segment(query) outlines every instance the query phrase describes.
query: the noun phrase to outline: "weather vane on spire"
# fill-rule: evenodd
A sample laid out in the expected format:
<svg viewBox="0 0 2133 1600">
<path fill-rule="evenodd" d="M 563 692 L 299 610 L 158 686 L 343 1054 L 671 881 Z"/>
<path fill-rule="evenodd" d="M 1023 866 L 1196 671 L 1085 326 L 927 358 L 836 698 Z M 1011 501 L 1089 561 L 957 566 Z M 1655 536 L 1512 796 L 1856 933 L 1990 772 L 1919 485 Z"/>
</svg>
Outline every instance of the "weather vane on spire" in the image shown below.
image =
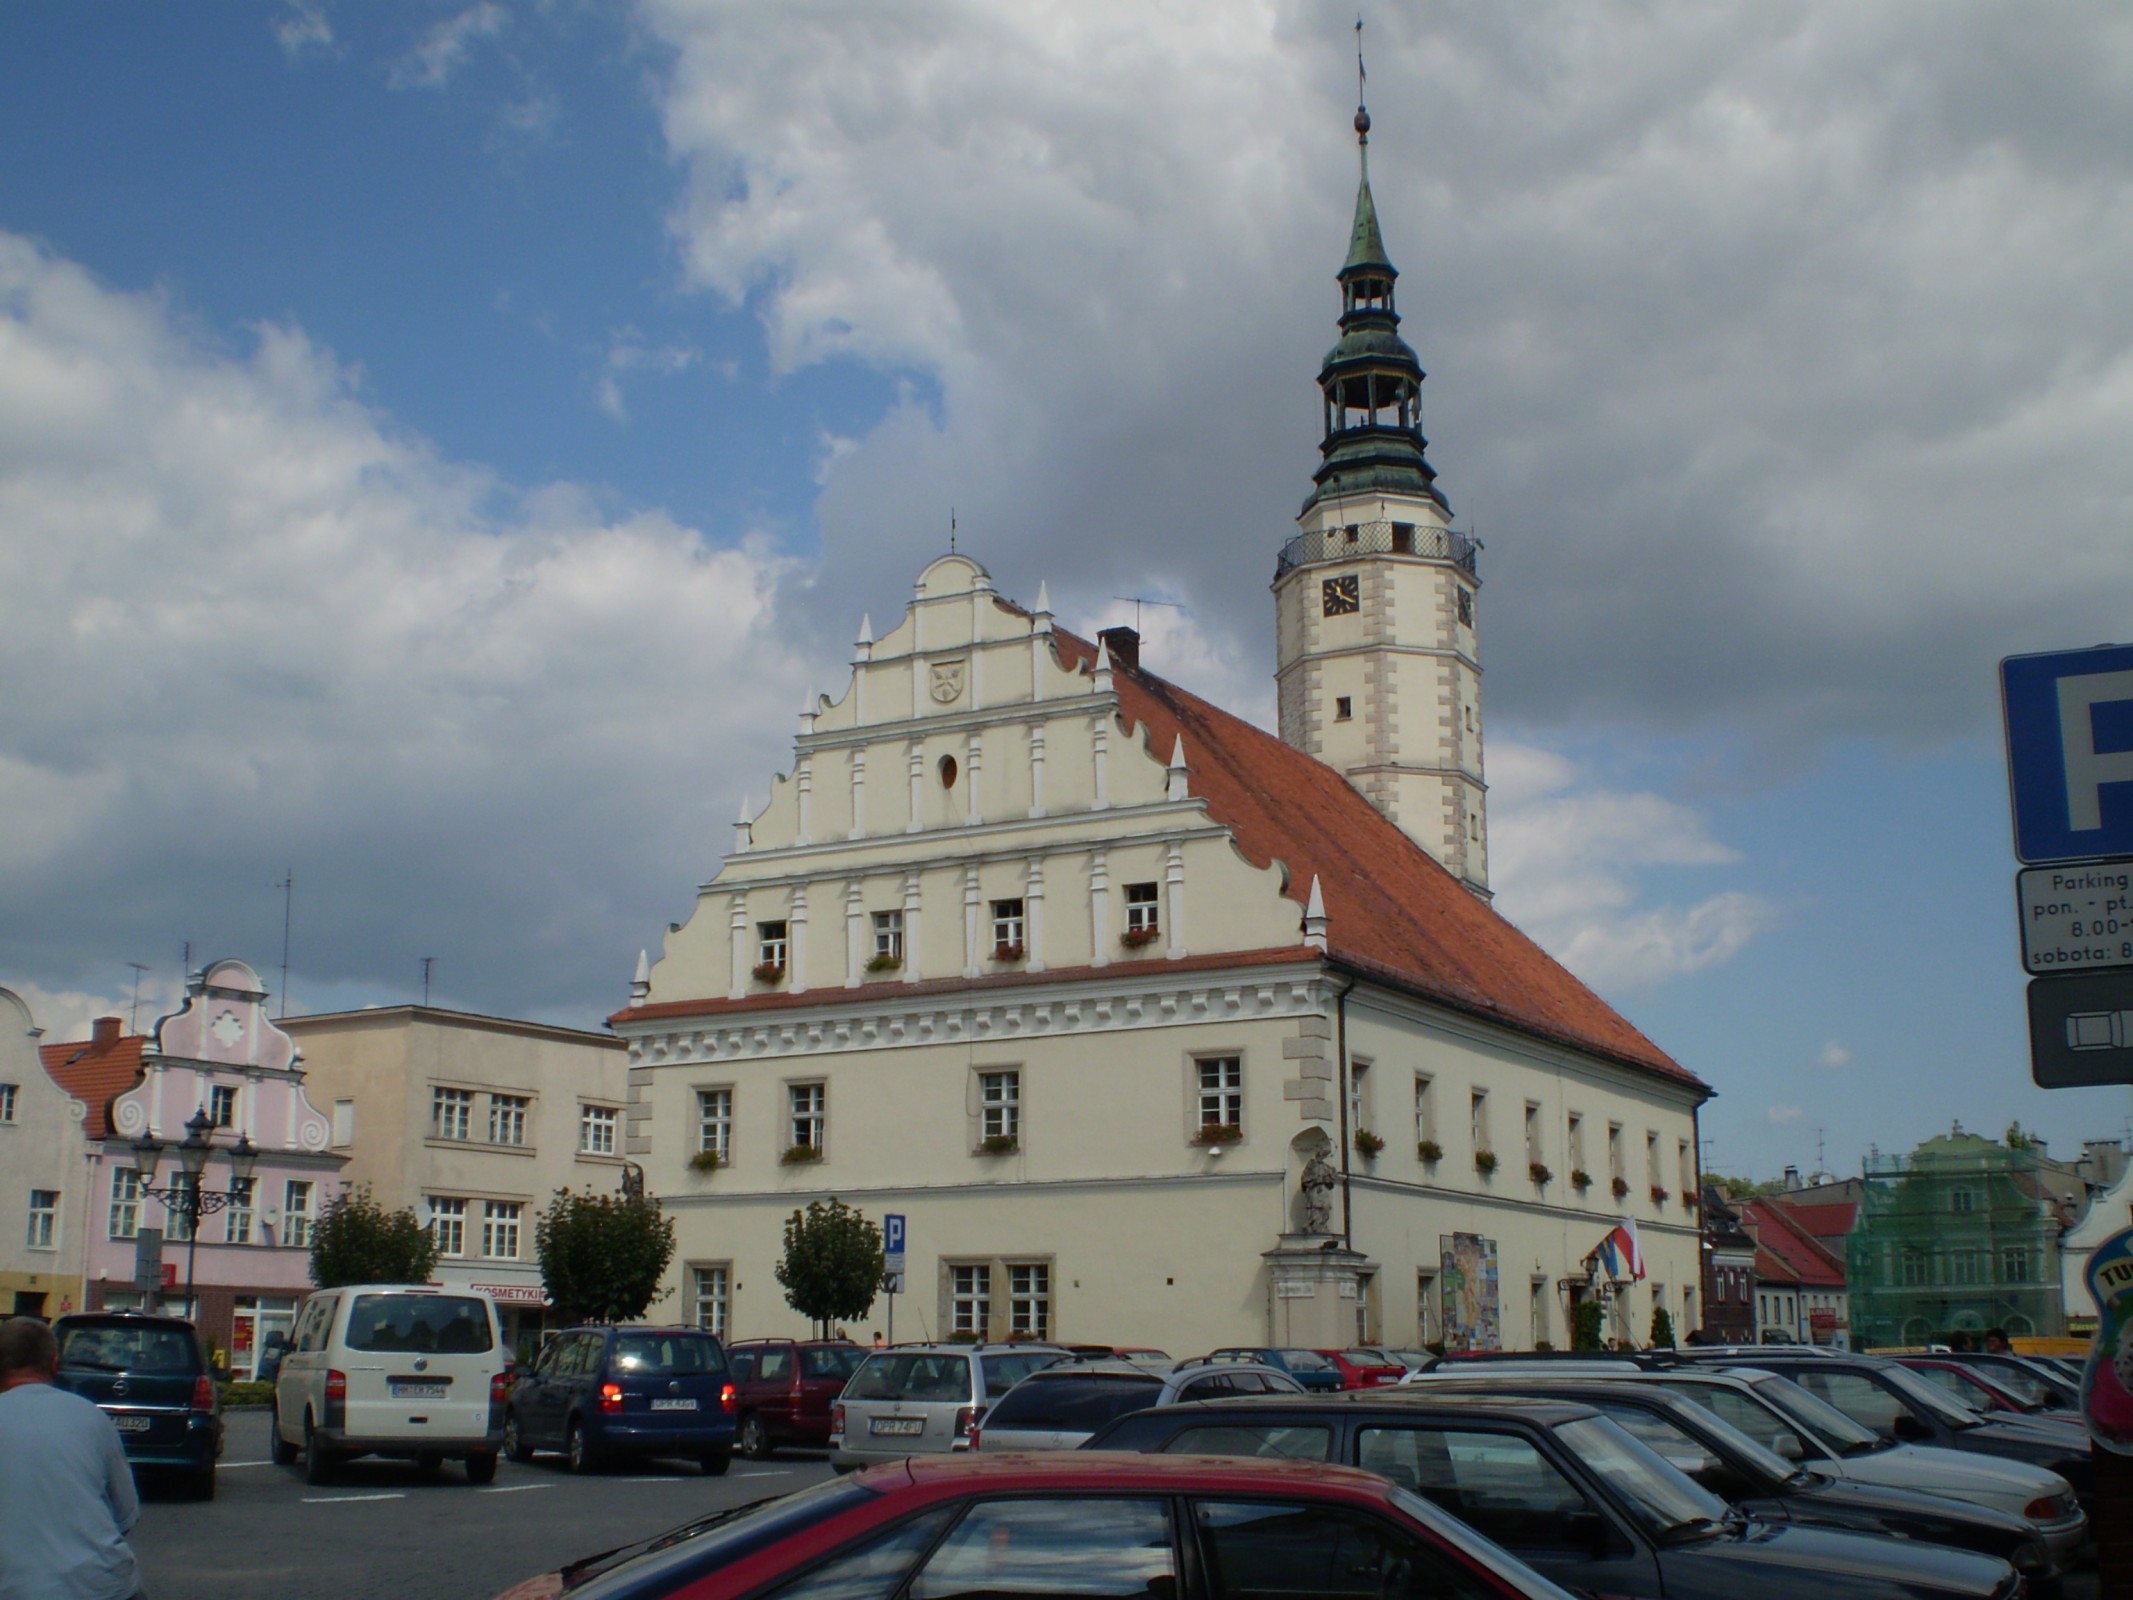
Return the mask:
<svg viewBox="0 0 2133 1600">
<path fill-rule="evenodd" d="M 1363 18 L 1359 16 L 1355 25 L 1358 80 L 1358 107 L 1354 123 L 1360 143 L 1367 144 L 1367 136 L 1370 126 L 1370 120 L 1365 104 L 1367 97 L 1367 75 L 1364 63 L 1363 46 Z"/>
</svg>

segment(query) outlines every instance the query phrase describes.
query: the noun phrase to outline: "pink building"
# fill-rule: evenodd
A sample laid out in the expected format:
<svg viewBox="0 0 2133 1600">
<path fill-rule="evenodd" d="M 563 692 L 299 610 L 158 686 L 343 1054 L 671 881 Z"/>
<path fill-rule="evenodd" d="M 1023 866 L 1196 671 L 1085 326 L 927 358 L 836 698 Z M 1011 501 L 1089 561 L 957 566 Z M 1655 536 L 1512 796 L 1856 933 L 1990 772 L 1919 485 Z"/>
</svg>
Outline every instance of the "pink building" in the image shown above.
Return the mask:
<svg viewBox="0 0 2133 1600">
<path fill-rule="evenodd" d="M 89 1308 L 161 1307 L 191 1315 L 238 1378 L 250 1377 L 271 1334 L 288 1331 L 297 1302 L 309 1289 L 309 1230 L 325 1201 L 338 1191 L 343 1155 L 334 1154 L 331 1122 L 307 1100 L 295 1042 L 269 1017 L 259 976 L 240 960 L 214 962 L 191 981 L 185 1006 L 159 1022 L 151 1039 L 122 1036 L 117 1018 L 100 1019 L 90 1042 L 41 1047 L 49 1073 L 86 1105 L 88 1214 L 84 1266 Z M 177 1189 L 200 1195 L 196 1238 L 193 1217 L 150 1192 Z"/>
</svg>

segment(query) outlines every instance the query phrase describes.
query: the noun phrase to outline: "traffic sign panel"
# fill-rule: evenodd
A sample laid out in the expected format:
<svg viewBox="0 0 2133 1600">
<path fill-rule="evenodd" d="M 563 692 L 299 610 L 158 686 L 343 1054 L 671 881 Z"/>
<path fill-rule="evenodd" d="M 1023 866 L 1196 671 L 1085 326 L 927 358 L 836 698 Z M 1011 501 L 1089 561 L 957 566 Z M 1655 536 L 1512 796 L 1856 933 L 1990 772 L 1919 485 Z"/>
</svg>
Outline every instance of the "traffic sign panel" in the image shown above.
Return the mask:
<svg viewBox="0 0 2133 1600">
<path fill-rule="evenodd" d="M 905 1266 L 906 1219 L 903 1214 L 885 1214 L 883 1223 L 884 1273 L 901 1276 Z"/>
<path fill-rule="evenodd" d="M 2117 860 L 2025 869 L 2016 876 L 2024 966 L 2032 975 L 2133 966 L 2133 858 Z"/>
<path fill-rule="evenodd" d="M 2133 970 L 2099 974 L 2032 979 L 2027 994 L 2034 1081 L 2043 1088 L 2062 1088 L 2133 1084 Z"/>
<path fill-rule="evenodd" d="M 2017 857 L 2033 864 L 2133 854 L 2133 646 L 2103 646 L 2090 649 L 2006 658 L 2000 664 Z"/>
</svg>

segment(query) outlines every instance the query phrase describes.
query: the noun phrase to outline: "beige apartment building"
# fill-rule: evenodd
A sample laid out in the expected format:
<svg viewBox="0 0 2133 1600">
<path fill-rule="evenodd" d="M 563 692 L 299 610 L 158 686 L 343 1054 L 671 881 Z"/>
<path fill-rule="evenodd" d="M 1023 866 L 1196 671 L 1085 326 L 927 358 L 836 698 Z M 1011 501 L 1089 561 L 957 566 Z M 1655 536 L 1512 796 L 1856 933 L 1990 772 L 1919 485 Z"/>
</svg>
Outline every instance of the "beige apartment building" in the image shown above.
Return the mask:
<svg viewBox="0 0 2133 1600">
<path fill-rule="evenodd" d="M 907 1223 L 905 1291 L 868 1319 L 897 1336 L 1032 1336 L 1156 1345 L 1182 1355 L 1229 1343 L 1563 1346 L 1578 1301 L 1601 1297 L 1616 1335 L 1644 1340 L 1656 1304 L 1684 1331 L 1699 1324 L 1695 1111 L 1710 1092 L 1489 906 L 1474 542 L 1453 531 L 1420 435 L 1419 363 L 1397 334 L 1392 281 L 1365 170 L 1342 283 L 1341 336 L 1319 375 L 1327 425 L 1314 489 L 1274 569 L 1279 738 L 1159 677 L 1130 628 L 1083 640 L 1057 627 L 1042 586 L 1033 607 L 1004 598 L 979 562 L 953 553 L 927 565 L 899 624 L 879 639 L 863 621 L 843 694 L 805 705 L 791 768 L 736 826 L 732 851 L 609 1023 L 629 1045 L 628 1144 L 680 1226 L 673 1287 L 695 1320 L 743 1336 L 802 1328 L 774 1278 L 789 1214 L 822 1194 Z M 1624 1218 L 1638 1225 L 1649 1276 L 1616 1284 L 1595 1265 L 1595 1247 Z"/>
<path fill-rule="evenodd" d="M 50 1077 L 41 1062 L 38 1045 L 41 1034 L 27 1006 L 14 992 L 0 987 L 0 1317 L 30 1315 L 51 1318 L 84 1306 L 87 1237 L 85 1106 Z"/>
<path fill-rule="evenodd" d="M 545 1326 L 545 1297 L 535 1247 L 534 1219 L 557 1189 L 617 1190 L 624 1171 L 625 1062 L 622 1042 L 605 1034 L 418 1006 L 405 1006 L 289 1018 L 281 1025 L 299 1042 L 312 1100 L 332 1117 L 332 1147 L 349 1158 L 341 1180 L 349 1186 L 368 1184 L 382 1203 L 415 1208 L 439 1243 L 438 1281 L 487 1293 L 498 1302 L 513 1344 L 534 1349 Z"/>
</svg>

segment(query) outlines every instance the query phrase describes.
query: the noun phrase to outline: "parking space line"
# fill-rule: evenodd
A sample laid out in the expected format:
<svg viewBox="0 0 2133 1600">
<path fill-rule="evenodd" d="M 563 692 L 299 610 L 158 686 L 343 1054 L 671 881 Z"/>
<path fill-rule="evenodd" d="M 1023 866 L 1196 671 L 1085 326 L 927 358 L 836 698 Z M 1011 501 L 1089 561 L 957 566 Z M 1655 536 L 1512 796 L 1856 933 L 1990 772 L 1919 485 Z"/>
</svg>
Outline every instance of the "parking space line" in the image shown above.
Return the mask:
<svg viewBox="0 0 2133 1600">
<path fill-rule="evenodd" d="M 218 1463 L 218 1470 L 230 1470 L 274 1465 L 271 1461 L 263 1459 L 251 1461 L 224 1461 Z"/>
<path fill-rule="evenodd" d="M 405 1492 L 385 1492 L 377 1493 L 319 1497 L 304 1497 L 302 1503 L 309 1504 L 330 1504 L 375 1501 L 394 1500 L 406 1497 Z"/>
<path fill-rule="evenodd" d="M 791 1475 L 800 1470 L 795 1468 L 773 1469 L 756 1469 L 744 1469 L 736 1475 L 750 1477 Z"/>
<path fill-rule="evenodd" d="M 550 1489 L 556 1486 L 548 1483 L 531 1483 L 525 1484 L 487 1487 L 478 1489 L 474 1492 L 483 1493 L 508 1493 Z"/>
</svg>

